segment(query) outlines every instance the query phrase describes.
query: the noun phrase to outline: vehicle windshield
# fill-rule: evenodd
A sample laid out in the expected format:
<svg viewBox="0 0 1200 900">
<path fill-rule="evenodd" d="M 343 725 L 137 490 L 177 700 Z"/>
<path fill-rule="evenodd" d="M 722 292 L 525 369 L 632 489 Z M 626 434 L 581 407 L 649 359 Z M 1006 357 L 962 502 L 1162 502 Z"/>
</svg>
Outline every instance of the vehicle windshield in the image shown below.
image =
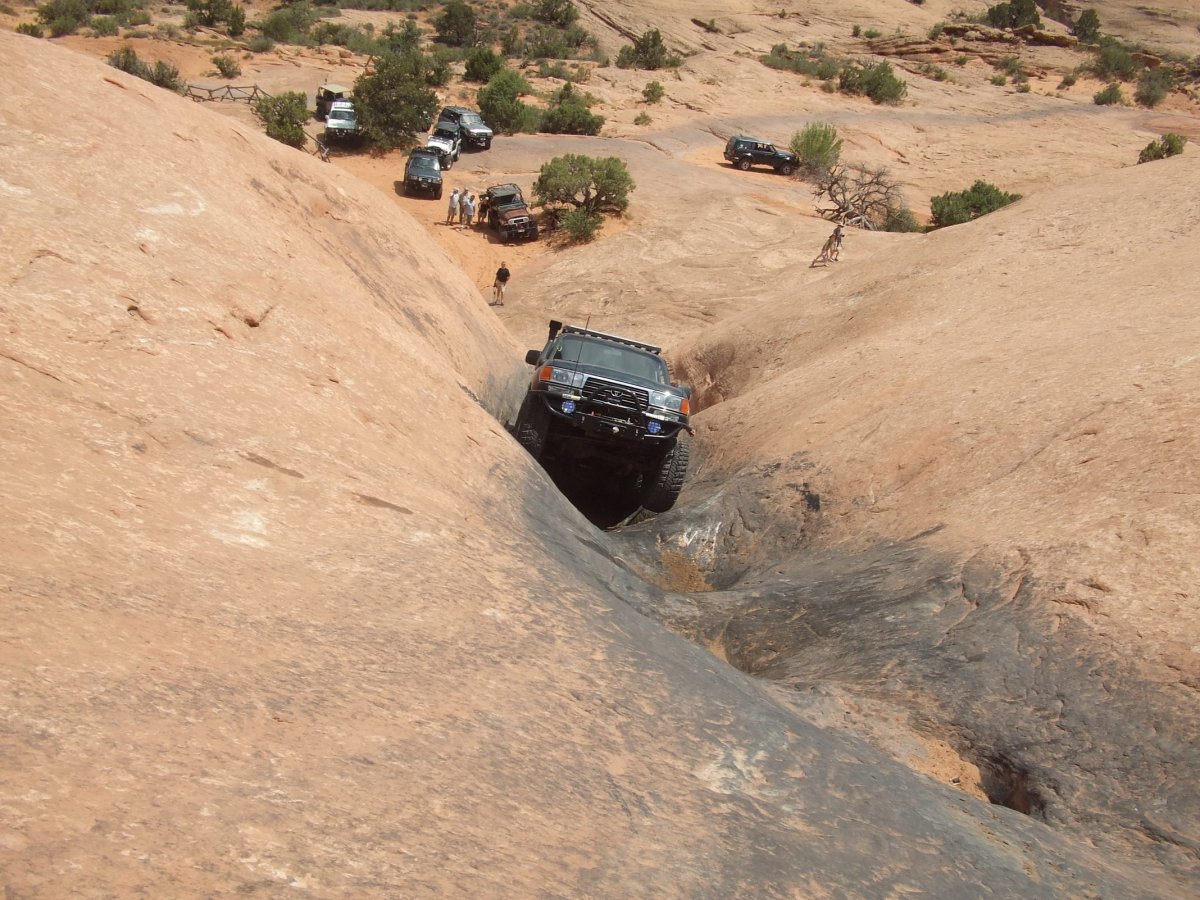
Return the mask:
<svg viewBox="0 0 1200 900">
<path fill-rule="evenodd" d="M 483 121 L 479 115 L 472 113 L 465 113 L 461 115 L 460 120 L 461 124 L 465 126 L 479 125 L 483 125 Z"/>
<path fill-rule="evenodd" d="M 568 335 L 561 338 L 559 345 L 554 354 L 554 360 L 568 365 L 575 364 L 603 368 L 627 374 L 663 385 L 670 384 L 666 364 L 659 356 L 632 348 L 604 341 L 591 340 L 575 336 Z"/>
<path fill-rule="evenodd" d="M 416 169 L 427 169 L 435 171 L 440 171 L 440 167 L 436 159 L 432 156 L 422 154 L 411 157 L 410 162 L 410 167 Z"/>
<path fill-rule="evenodd" d="M 328 118 L 333 120 L 354 121 L 354 113 L 351 111 L 343 109 L 334 109 L 329 112 Z"/>
<path fill-rule="evenodd" d="M 439 128 L 434 131 L 432 136 L 438 138 L 444 139 L 452 142 L 456 136 L 455 132 L 444 128 Z"/>
</svg>

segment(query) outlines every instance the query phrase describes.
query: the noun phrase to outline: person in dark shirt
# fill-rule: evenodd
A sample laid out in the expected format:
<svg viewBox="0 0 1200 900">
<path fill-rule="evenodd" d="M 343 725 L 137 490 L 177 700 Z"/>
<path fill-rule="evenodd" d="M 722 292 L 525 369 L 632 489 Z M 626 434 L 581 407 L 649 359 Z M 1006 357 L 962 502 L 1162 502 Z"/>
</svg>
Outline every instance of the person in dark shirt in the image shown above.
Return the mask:
<svg viewBox="0 0 1200 900">
<path fill-rule="evenodd" d="M 493 286 L 493 302 L 489 305 L 504 306 L 504 298 L 505 288 L 511 276 L 510 272 L 506 265 L 506 263 L 502 261 L 499 269 L 497 270 Z"/>
</svg>

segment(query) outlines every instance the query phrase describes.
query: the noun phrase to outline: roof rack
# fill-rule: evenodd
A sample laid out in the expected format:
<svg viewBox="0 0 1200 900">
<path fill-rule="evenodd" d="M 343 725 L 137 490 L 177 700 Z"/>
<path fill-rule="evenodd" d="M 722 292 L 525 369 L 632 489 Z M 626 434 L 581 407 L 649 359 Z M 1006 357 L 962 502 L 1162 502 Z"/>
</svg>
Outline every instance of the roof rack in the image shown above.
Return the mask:
<svg viewBox="0 0 1200 900">
<path fill-rule="evenodd" d="M 563 325 L 562 334 L 575 334 L 600 338 L 629 346 L 656 354 L 661 354 L 660 347 L 618 336 L 571 325 Z"/>
</svg>

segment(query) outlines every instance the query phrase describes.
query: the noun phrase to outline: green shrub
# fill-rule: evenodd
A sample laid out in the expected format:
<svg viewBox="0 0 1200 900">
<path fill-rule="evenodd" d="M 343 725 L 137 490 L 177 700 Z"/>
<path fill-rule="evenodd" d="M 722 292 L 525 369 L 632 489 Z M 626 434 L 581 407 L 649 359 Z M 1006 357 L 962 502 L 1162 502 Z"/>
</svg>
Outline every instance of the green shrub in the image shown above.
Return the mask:
<svg viewBox="0 0 1200 900">
<path fill-rule="evenodd" d="M 354 102 L 360 127 L 366 140 L 380 150 L 388 150 L 414 143 L 417 135 L 427 129 L 438 107 L 438 98 L 429 86 L 430 73 L 433 66 L 432 60 L 417 50 L 407 54 L 386 54 L 376 60 L 374 73 L 361 75 L 354 84 Z"/>
<path fill-rule="evenodd" d="M 50 28 L 51 36 L 58 37 L 68 35 L 89 24 L 91 17 L 91 12 L 85 0 L 49 0 L 37 7 L 38 20 Z"/>
<path fill-rule="evenodd" d="M 571 243 L 587 243 L 594 239 L 603 222 L 603 217 L 581 208 L 570 210 L 558 216 L 557 221 Z"/>
<path fill-rule="evenodd" d="M 998 72 L 989 79 L 991 84 L 999 86 L 1003 86 L 1007 84 L 1007 76 Z"/>
<path fill-rule="evenodd" d="M 264 53 L 269 52 L 274 49 L 275 41 L 265 34 L 259 34 L 252 38 L 247 44 L 247 48 L 254 53 Z"/>
<path fill-rule="evenodd" d="M 928 40 L 935 41 L 940 37 L 944 29 L 945 23 L 939 22 L 930 28 L 927 34 Z"/>
<path fill-rule="evenodd" d="M 536 122 L 536 111 L 518 99 L 532 91 L 528 83 L 518 72 L 503 68 L 478 92 L 477 103 L 481 113 L 490 126 L 499 132 L 510 133 L 533 130 Z"/>
<path fill-rule="evenodd" d="M 1161 103 L 1175 86 L 1175 79 L 1171 70 L 1164 66 L 1158 68 L 1145 70 L 1140 77 L 1134 96 L 1135 101 L 1140 105 L 1151 108 Z"/>
<path fill-rule="evenodd" d="M 1100 38 L 1092 70 L 1100 79 L 1111 80 L 1129 81 L 1136 77 L 1142 66 L 1132 55 L 1129 49 L 1114 38 L 1105 36 Z"/>
<path fill-rule="evenodd" d="M 212 61 L 218 72 L 221 76 L 227 79 L 233 79 L 239 77 L 242 73 L 241 67 L 233 57 L 225 54 L 220 54 L 212 57 Z"/>
<path fill-rule="evenodd" d="M 843 141 L 837 134 L 836 128 L 831 123 L 813 122 L 806 125 L 802 131 L 793 134 L 790 143 L 790 148 L 798 157 L 800 174 L 805 177 L 816 177 L 822 175 L 839 161 Z"/>
<path fill-rule="evenodd" d="M 125 23 L 126 27 L 137 27 L 151 24 L 151 16 L 146 10 L 134 10 L 128 16 Z"/>
<path fill-rule="evenodd" d="M 887 232 L 906 233 L 920 232 L 924 230 L 912 210 L 906 207 L 894 207 L 889 209 L 882 228 Z"/>
<path fill-rule="evenodd" d="M 787 70 L 814 77 L 821 80 L 829 80 L 837 77 L 842 67 L 842 62 L 826 54 L 823 45 L 805 49 L 790 50 L 785 43 L 773 46 L 770 54 L 759 58 L 761 62 L 769 67 Z"/>
<path fill-rule="evenodd" d="M 197 25 L 211 28 L 222 22 L 227 21 L 232 12 L 233 7 L 232 0 L 186 0 L 186 7 L 194 16 L 193 20 Z"/>
<path fill-rule="evenodd" d="M 839 74 L 839 90 L 844 93 L 855 95 L 865 95 L 877 104 L 897 105 L 903 98 L 907 90 L 906 82 L 896 78 L 890 65 L 884 61 L 869 65 L 847 64 Z"/>
<path fill-rule="evenodd" d="M 1095 105 L 1122 105 L 1126 102 L 1119 84 L 1114 82 L 1110 84 L 1105 88 L 1094 94 L 1093 98 Z"/>
<path fill-rule="evenodd" d="M 1014 29 L 1029 25 L 1041 28 L 1042 24 L 1036 3 L 1032 0 L 1011 0 L 1011 2 L 1004 2 L 988 8 L 987 13 L 987 22 L 994 27 Z"/>
<path fill-rule="evenodd" d="M 536 205 L 547 207 L 570 207 L 594 214 L 609 212 L 621 213 L 628 207 L 629 195 L 635 187 L 625 163 L 617 157 L 597 158 L 574 154 L 569 154 L 552 159 L 543 165 L 532 187 Z"/>
<path fill-rule="evenodd" d="M 245 31 L 246 19 L 246 15 L 244 7 L 240 5 L 236 5 L 231 10 L 226 20 L 227 26 L 227 33 L 232 37 L 240 37 Z"/>
<path fill-rule="evenodd" d="M 533 5 L 531 14 L 534 19 L 562 29 L 567 28 L 576 22 L 579 16 L 579 12 L 572 0 L 538 0 Z"/>
<path fill-rule="evenodd" d="M 1077 83 L 1077 77 L 1074 73 L 1069 73 L 1064 75 L 1059 84 L 1057 89 L 1062 90 L 1067 89 L 1073 86 Z"/>
<path fill-rule="evenodd" d="M 868 29 L 863 33 L 863 37 L 869 40 L 873 40 L 882 36 L 882 32 L 876 29 Z"/>
<path fill-rule="evenodd" d="M 16 29 L 17 33 L 37 38 L 42 38 L 44 34 L 42 26 L 31 22 L 22 22 L 17 25 Z"/>
<path fill-rule="evenodd" d="M 662 84 L 657 81 L 651 81 L 645 85 L 642 91 L 642 95 L 645 102 L 652 104 L 657 104 L 665 97 L 665 90 Z"/>
<path fill-rule="evenodd" d="M 1082 11 L 1072 30 L 1079 41 L 1086 44 L 1094 44 L 1100 37 L 1100 19 L 1095 10 L 1090 8 Z"/>
<path fill-rule="evenodd" d="M 633 121 L 633 124 L 639 126 L 646 126 L 651 124 L 653 120 L 644 110 L 637 115 Z"/>
<path fill-rule="evenodd" d="M 1176 133 L 1166 133 L 1159 140 L 1153 141 L 1144 148 L 1139 155 L 1138 162 L 1139 164 L 1181 154 L 1188 139 Z"/>
<path fill-rule="evenodd" d="M 939 228 L 971 221 L 1020 199 L 1021 195 L 1004 192 L 993 185 L 982 181 L 976 181 L 970 189 L 962 192 L 950 192 L 931 199 L 932 223 L 934 228 Z"/>
<path fill-rule="evenodd" d="M 504 60 L 488 47 L 478 47 L 468 53 L 465 63 L 464 80 L 482 84 L 486 84 L 504 65 Z"/>
<path fill-rule="evenodd" d="M 605 121 L 604 117 L 593 113 L 580 102 L 563 102 L 547 109 L 542 115 L 539 131 L 547 133 L 564 134 L 598 135 Z"/>
<path fill-rule="evenodd" d="M 286 92 L 272 96 L 261 97 L 253 102 L 252 107 L 254 114 L 265 127 L 266 134 L 271 138 L 301 150 L 306 145 L 307 137 L 302 126 L 309 118 L 306 94 L 299 92 Z"/>
<path fill-rule="evenodd" d="M 91 21 L 90 26 L 96 36 L 116 36 L 119 32 L 119 25 L 117 19 L 111 16 L 94 16 Z"/>
<path fill-rule="evenodd" d="M 1019 58 L 1015 56 L 1007 56 L 999 59 L 993 64 L 993 68 L 1011 77 L 1015 77 L 1023 74 L 1023 70 L 1021 62 Z"/>
<path fill-rule="evenodd" d="M 652 70 L 677 66 L 681 64 L 680 58 L 667 52 L 661 33 L 657 28 L 644 33 L 634 41 L 634 45 L 625 45 L 619 51 L 617 62 L 618 68 L 632 68 Z"/>
<path fill-rule="evenodd" d="M 474 46 L 477 19 L 475 11 L 463 0 L 448 0 L 441 14 L 433 20 L 436 31 L 436 40 L 451 46 L 462 47 Z"/>
<path fill-rule="evenodd" d="M 852 37 L 859 38 L 862 34 L 862 29 L 860 25 L 854 25 L 851 32 Z"/>
<path fill-rule="evenodd" d="M 1031 86 L 1028 82 L 1023 82 L 1017 85 L 1016 91 L 1019 93 L 1029 93 L 1031 90 Z"/>
<path fill-rule="evenodd" d="M 282 7 L 272 12 L 260 22 L 259 27 L 262 35 L 278 43 L 302 44 L 309 31 L 317 21 L 317 15 L 311 4 L 305 0 L 300 0 L 288 6 Z"/>
<path fill-rule="evenodd" d="M 185 86 L 178 69 L 174 64 L 160 60 L 154 63 L 149 72 L 148 80 L 158 86 L 176 92 L 182 92 Z"/>
</svg>

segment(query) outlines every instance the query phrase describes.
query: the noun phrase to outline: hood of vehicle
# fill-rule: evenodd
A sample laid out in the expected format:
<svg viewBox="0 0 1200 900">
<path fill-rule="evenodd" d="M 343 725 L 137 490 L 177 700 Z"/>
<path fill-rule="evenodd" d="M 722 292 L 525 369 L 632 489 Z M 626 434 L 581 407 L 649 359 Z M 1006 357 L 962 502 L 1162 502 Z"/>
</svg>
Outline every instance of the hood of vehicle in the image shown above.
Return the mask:
<svg viewBox="0 0 1200 900">
<path fill-rule="evenodd" d="M 441 151 L 450 152 L 453 150 L 453 141 L 447 138 L 432 135 L 427 138 L 426 146 L 436 148 Z"/>
<path fill-rule="evenodd" d="M 621 384 L 642 388 L 647 390 L 664 391 L 669 392 L 677 396 L 688 396 L 688 392 L 683 388 L 673 385 L 664 385 L 652 380 L 624 372 L 590 364 L 578 363 L 565 363 L 561 360 L 557 360 L 552 364 L 558 368 L 569 371 L 583 373 L 589 377 L 595 377 Z"/>
</svg>

